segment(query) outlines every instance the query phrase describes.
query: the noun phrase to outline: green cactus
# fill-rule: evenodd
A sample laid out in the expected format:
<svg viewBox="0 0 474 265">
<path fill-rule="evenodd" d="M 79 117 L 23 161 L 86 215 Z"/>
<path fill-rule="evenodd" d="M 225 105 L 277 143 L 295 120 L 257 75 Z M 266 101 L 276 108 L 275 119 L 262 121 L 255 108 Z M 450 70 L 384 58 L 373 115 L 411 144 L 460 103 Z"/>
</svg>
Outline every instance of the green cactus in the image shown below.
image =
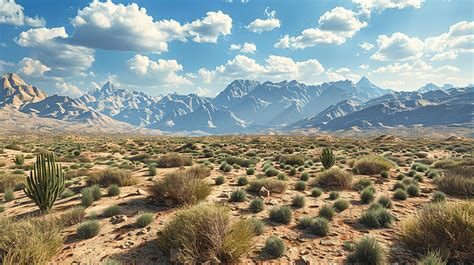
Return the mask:
<svg viewBox="0 0 474 265">
<path fill-rule="evenodd" d="M 16 154 L 13 160 L 14 160 L 15 165 L 20 166 L 24 164 L 24 155 L 22 154 Z"/>
<path fill-rule="evenodd" d="M 320 153 L 320 159 L 322 164 L 325 169 L 329 169 L 334 165 L 335 161 L 335 157 L 331 149 L 329 148 L 324 148 L 322 151 L 321 155 Z"/>
<path fill-rule="evenodd" d="M 47 154 L 42 154 L 38 155 L 34 168 L 30 173 L 30 175 L 27 179 L 27 184 L 25 189 L 23 189 L 26 195 L 36 203 L 42 213 L 48 212 L 52 207 L 56 200 L 63 191 L 65 186 L 65 178 L 60 164 L 55 163 L 55 158 L 53 153 L 49 153 Z"/>
</svg>

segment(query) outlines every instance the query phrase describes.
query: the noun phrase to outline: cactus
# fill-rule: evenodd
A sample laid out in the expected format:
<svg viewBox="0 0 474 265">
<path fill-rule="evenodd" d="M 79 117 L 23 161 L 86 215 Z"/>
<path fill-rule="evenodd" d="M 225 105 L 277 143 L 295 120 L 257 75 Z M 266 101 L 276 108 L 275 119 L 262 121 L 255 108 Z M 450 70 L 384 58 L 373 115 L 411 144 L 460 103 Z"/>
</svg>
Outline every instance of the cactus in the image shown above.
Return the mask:
<svg viewBox="0 0 474 265">
<path fill-rule="evenodd" d="M 24 155 L 22 154 L 16 154 L 13 160 L 14 160 L 15 165 L 20 166 L 24 164 Z"/>
<path fill-rule="evenodd" d="M 47 154 L 42 154 L 38 155 L 34 168 L 30 173 L 30 175 L 27 179 L 27 184 L 25 189 L 22 189 L 26 195 L 36 203 L 42 213 L 48 212 L 52 207 L 56 200 L 63 191 L 65 186 L 65 178 L 60 164 L 55 163 L 54 154 L 51 153 Z"/>
<path fill-rule="evenodd" d="M 329 148 L 324 148 L 322 151 L 321 155 L 320 153 L 320 159 L 322 164 L 325 169 L 329 169 L 334 165 L 335 161 L 335 157 L 331 149 Z"/>
</svg>

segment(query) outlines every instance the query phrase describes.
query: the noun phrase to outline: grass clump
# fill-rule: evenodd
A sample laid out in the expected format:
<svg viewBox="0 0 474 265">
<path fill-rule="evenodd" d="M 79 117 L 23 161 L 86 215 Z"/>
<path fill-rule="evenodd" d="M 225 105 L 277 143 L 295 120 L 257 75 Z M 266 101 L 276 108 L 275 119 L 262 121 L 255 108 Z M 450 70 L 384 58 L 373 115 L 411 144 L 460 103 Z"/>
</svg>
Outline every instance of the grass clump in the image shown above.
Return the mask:
<svg viewBox="0 0 474 265">
<path fill-rule="evenodd" d="M 300 191 L 304 191 L 306 188 L 306 182 L 299 180 L 301 181 L 297 181 L 294 186 L 295 190 Z"/>
<path fill-rule="evenodd" d="M 313 188 L 311 191 L 311 195 L 314 197 L 318 197 L 322 195 L 322 190 L 318 188 Z"/>
<path fill-rule="evenodd" d="M 305 197 L 302 195 L 295 195 L 297 196 L 293 197 L 292 202 L 292 206 L 296 208 L 303 208 L 305 205 Z"/>
<path fill-rule="evenodd" d="M 59 222 L 65 227 L 68 227 L 77 224 L 81 222 L 85 219 L 85 208 L 81 206 L 77 206 L 60 215 Z"/>
<path fill-rule="evenodd" d="M 323 205 L 319 211 L 318 216 L 326 219 L 330 221 L 334 217 L 335 213 L 334 208 L 330 205 L 327 204 Z"/>
<path fill-rule="evenodd" d="M 146 227 L 154 221 L 155 217 L 152 213 L 142 213 L 136 218 L 136 222 L 135 223 L 137 227 L 142 228 Z"/>
<path fill-rule="evenodd" d="M 100 225 L 99 221 L 95 220 L 88 220 L 83 222 L 77 227 L 77 232 L 76 230 L 77 236 L 81 239 L 88 239 L 94 237 L 98 235 L 100 231 Z"/>
<path fill-rule="evenodd" d="M 414 215 L 404 220 L 401 227 L 401 241 L 405 243 L 410 249 L 419 253 L 424 253 L 430 250 L 438 252 L 452 262 L 468 262 L 474 260 L 474 222 L 474 203 L 471 201 L 464 201 L 460 202 L 453 202 L 442 204 L 429 204 Z"/>
<path fill-rule="evenodd" d="M 103 170 L 89 174 L 87 181 L 86 181 L 88 186 L 95 185 L 99 185 L 103 187 L 108 187 L 113 184 L 120 186 L 130 186 L 135 185 L 139 183 L 139 178 L 132 176 L 131 172 L 126 170 L 114 169 L 105 169 Z"/>
<path fill-rule="evenodd" d="M 249 185 L 247 189 L 247 191 L 255 193 L 259 192 L 262 187 L 264 187 L 272 193 L 284 193 L 287 188 L 287 184 L 285 181 L 273 179 L 267 179 L 263 178 L 265 179 L 260 179 L 252 181 Z"/>
<path fill-rule="evenodd" d="M 339 199 L 334 202 L 333 207 L 337 212 L 341 212 L 349 208 L 350 204 L 347 200 L 341 199 Z"/>
<path fill-rule="evenodd" d="M 256 212 L 261 212 L 264 208 L 264 203 L 263 199 L 259 198 L 256 198 L 251 201 L 250 206 L 251 211 Z"/>
<path fill-rule="evenodd" d="M 361 200 L 363 203 L 367 204 L 373 201 L 375 197 L 375 189 L 372 187 L 374 186 L 370 186 L 362 190 L 360 194 Z"/>
<path fill-rule="evenodd" d="M 393 198 L 397 200 L 406 200 L 408 196 L 408 193 L 403 189 L 399 189 L 401 188 L 397 189 L 396 189 L 393 194 Z"/>
<path fill-rule="evenodd" d="M 365 264 L 378 265 L 385 264 L 385 255 L 383 249 L 379 243 L 377 242 L 375 238 L 371 237 L 365 237 L 354 245 L 354 251 L 347 257 L 346 262 L 349 264 Z"/>
<path fill-rule="evenodd" d="M 313 219 L 309 227 L 310 232 L 313 234 L 320 236 L 326 236 L 329 232 L 329 221 L 325 218 L 319 217 L 317 217 Z"/>
<path fill-rule="evenodd" d="M 225 262 L 235 261 L 251 249 L 255 232 L 254 223 L 250 220 L 246 220 L 242 219 L 234 223 L 230 222 L 230 211 L 226 206 L 201 203 L 178 211 L 169 223 L 159 232 L 158 241 L 158 247 L 165 253 L 170 253 L 171 250 L 179 250 L 176 254 L 177 260 L 181 263 Z"/>
<path fill-rule="evenodd" d="M 435 182 L 439 190 L 447 194 L 458 197 L 465 198 L 474 198 L 474 167 L 454 166 L 446 171 L 442 177 L 438 177 Z"/>
<path fill-rule="evenodd" d="M 341 189 L 345 189 L 351 187 L 352 183 L 352 174 L 349 172 L 340 169 L 336 167 L 326 170 L 318 174 L 313 184 L 314 185 L 333 188 Z"/>
<path fill-rule="evenodd" d="M 276 207 L 270 210 L 269 215 L 270 220 L 274 222 L 284 224 L 288 224 L 291 222 L 293 215 L 291 208 L 287 206 L 278 206 L 280 207 Z"/>
<path fill-rule="evenodd" d="M 119 206 L 117 205 L 111 205 L 104 210 L 103 215 L 106 217 L 110 217 L 115 216 L 120 214 L 121 210 Z"/>
<path fill-rule="evenodd" d="M 248 184 L 249 182 L 246 176 L 240 176 L 237 180 L 237 185 L 240 186 L 244 186 Z"/>
<path fill-rule="evenodd" d="M 117 184 L 113 184 L 108 188 L 107 192 L 108 196 L 118 196 L 120 193 L 120 188 Z"/>
<path fill-rule="evenodd" d="M 284 255 L 286 251 L 286 247 L 284 241 L 280 238 L 276 236 L 270 236 L 266 241 L 262 252 L 263 252 L 264 256 L 268 257 L 269 258 L 276 258 L 280 257 Z"/>
<path fill-rule="evenodd" d="M 225 179 L 226 180 L 224 176 L 218 176 L 215 180 L 215 184 L 217 185 L 221 185 L 225 183 Z"/>
<path fill-rule="evenodd" d="M 194 163 L 190 157 L 177 153 L 168 153 L 170 154 L 165 154 L 159 157 L 156 161 L 156 167 L 160 168 L 181 167 L 186 166 L 190 166 Z"/>
<path fill-rule="evenodd" d="M 391 161 L 384 157 L 380 156 L 368 156 L 360 158 L 356 161 L 353 167 L 356 171 L 360 174 L 368 175 L 379 174 L 383 171 L 387 171 L 395 167 L 395 164 Z"/>
<path fill-rule="evenodd" d="M 369 208 L 361 217 L 360 221 L 365 225 L 370 228 L 379 228 L 384 227 L 386 228 L 391 226 L 393 222 L 393 217 L 389 210 L 388 210 L 381 205 L 377 203 L 373 203 Z"/>
<path fill-rule="evenodd" d="M 432 200 L 430 201 L 438 203 L 441 202 L 445 202 L 446 200 L 446 194 L 440 191 L 436 191 L 433 193 Z"/>
<path fill-rule="evenodd" d="M 233 202 L 244 202 L 246 200 L 247 194 L 245 191 L 246 190 L 238 189 L 234 191 L 233 191 L 230 196 L 230 201 Z"/>
<path fill-rule="evenodd" d="M 436 252 L 430 251 L 420 259 L 417 263 L 417 265 L 445 265 L 447 264 L 440 255 L 440 254 Z"/>
</svg>

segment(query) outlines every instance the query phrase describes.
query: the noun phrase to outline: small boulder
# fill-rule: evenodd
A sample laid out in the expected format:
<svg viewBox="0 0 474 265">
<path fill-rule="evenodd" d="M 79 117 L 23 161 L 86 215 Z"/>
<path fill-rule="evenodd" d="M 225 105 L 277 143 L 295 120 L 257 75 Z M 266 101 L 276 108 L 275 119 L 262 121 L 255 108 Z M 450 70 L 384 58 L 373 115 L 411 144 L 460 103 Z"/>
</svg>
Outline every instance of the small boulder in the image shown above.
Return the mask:
<svg viewBox="0 0 474 265">
<path fill-rule="evenodd" d="M 269 190 L 262 186 L 260 189 L 259 194 L 259 196 L 265 197 L 269 197 L 270 196 L 270 192 Z"/>
</svg>

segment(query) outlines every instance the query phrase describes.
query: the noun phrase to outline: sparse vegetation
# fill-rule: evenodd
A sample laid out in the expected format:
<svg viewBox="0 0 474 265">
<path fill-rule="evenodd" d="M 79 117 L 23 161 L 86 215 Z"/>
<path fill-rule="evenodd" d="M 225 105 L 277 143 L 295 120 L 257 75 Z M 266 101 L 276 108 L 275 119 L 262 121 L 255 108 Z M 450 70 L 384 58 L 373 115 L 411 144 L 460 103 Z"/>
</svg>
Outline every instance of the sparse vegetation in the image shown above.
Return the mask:
<svg viewBox="0 0 474 265">
<path fill-rule="evenodd" d="M 395 164 L 391 161 L 383 157 L 379 156 L 367 156 L 362 158 L 361 158 L 356 161 L 353 167 L 359 174 L 370 175 L 375 174 L 379 174 L 383 171 L 387 171 L 395 167 Z"/>
</svg>

